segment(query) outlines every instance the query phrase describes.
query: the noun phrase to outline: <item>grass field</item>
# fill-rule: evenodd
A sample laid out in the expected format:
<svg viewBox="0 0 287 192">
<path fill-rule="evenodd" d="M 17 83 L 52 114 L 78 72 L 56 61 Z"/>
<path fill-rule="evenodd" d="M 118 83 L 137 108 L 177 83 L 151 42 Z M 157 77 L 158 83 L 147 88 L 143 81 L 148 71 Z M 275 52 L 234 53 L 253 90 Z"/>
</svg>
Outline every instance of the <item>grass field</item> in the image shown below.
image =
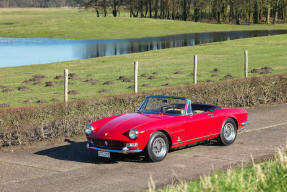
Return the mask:
<svg viewBox="0 0 287 192">
<path fill-rule="evenodd" d="M 28 9 L 27 8 L 23 9 L 0 9 L 0 37 L 39 37 L 62 38 L 85 39 L 104 39 L 127 38 L 135 38 L 179 34 L 200 32 L 241 30 L 270 29 L 287 29 L 287 24 L 269 25 L 224 25 L 210 24 L 178 21 L 136 18 L 129 18 L 128 13 L 122 13 L 121 17 L 115 18 L 110 16 L 106 18 L 97 18 L 95 11 L 87 11 L 76 9 L 65 8 L 51 9 L 38 9 L 34 8 Z"/>
<path fill-rule="evenodd" d="M 216 81 L 228 78 L 238 78 L 243 77 L 243 53 L 246 48 L 249 52 L 249 71 L 255 68 L 259 69 L 263 67 L 268 67 L 273 68 L 262 72 L 280 73 L 287 72 L 287 35 L 280 35 L 278 36 L 260 37 L 207 44 L 199 46 L 169 49 L 133 54 L 89 59 L 83 60 L 49 64 L 25 66 L 10 68 L 1 68 L 0 73 L 0 85 L 7 88 L 0 88 L 0 103 L 7 103 L 12 107 L 26 105 L 24 101 L 30 105 L 39 102 L 63 101 L 63 79 L 55 80 L 56 75 L 63 75 L 63 69 L 68 68 L 71 73 L 75 73 L 74 80 L 70 80 L 70 85 L 69 89 L 78 91 L 75 95 L 72 94 L 68 97 L 73 100 L 92 98 L 102 96 L 127 93 L 134 91 L 129 87 L 133 85 L 133 61 L 139 60 L 139 91 L 168 87 L 181 86 L 192 84 L 193 80 L 192 74 L 193 70 L 193 55 L 198 54 L 198 65 L 199 77 L 199 82 Z M 30 79 L 37 74 L 45 75 L 46 77 L 42 79 L 35 78 L 25 83 L 22 82 Z M 123 82 L 117 79 L 121 76 L 125 76 L 128 82 Z M 257 76 L 263 74 L 255 73 L 250 73 L 249 76 Z M 53 86 L 47 85 L 44 82 L 52 82 Z M 220 72 L 212 72 L 216 67 Z"/>
<path fill-rule="evenodd" d="M 133 61 L 139 60 L 139 91 L 145 90 L 188 85 L 192 83 L 193 61 L 193 55 L 197 54 L 199 62 L 199 82 L 216 81 L 228 78 L 238 78 L 243 76 L 243 51 L 248 48 L 250 69 L 259 69 L 258 73 L 250 73 L 250 76 L 256 76 L 260 73 L 276 73 L 287 72 L 287 56 L 286 52 L 287 42 L 287 35 L 254 38 L 215 43 L 192 47 L 177 48 L 133 54 L 56 63 L 8 68 L 0 68 L 0 107 L 9 106 L 13 107 L 55 101 L 63 101 L 63 69 L 68 68 L 70 73 L 75 73 L 70 82 L 69 90 L 73 90 L 70 95 L 70 100 L 76 100 L 132 92 L 133 78 Z M 32 9 L 0 9 L 0 37 L 42 37 L 87 39 L 134 38 L 198 32 L 265 29 L 287 29 L 287 25 L 222 25 L 176 21 L 149 19 L 129 18 L 126 13 L 117 18 L 110 17 L 104 18 L 97 18 L 95 12 L 69 8 L 53 9 Z M 124 81 L 116 79 L 124 75 Z M 212 72 L 216 67 L 219 71 Z M 266 70 L 260 70 L 264 66 Z M 46 76 L 41 79 L 40 75 Z M 39 76 L 33 78 L 34 74 Z"/>
<path fill-rule="evenodd" d="M 274 159 L 259 163 L 256 163 L 251 166 L 241 168 L 233 170 L 230 169 L 223 173 L 221 172 L 208 176 L 201 177 L 200 179 L 192 182 L 183 182 L 178 185 L 166 187 L 158 190 L 160 192 L 206 192 L 210 192 L 229 191 L 240 192 L 244 191 L 246 192 L 269 191 L 276 191 L 287 192 L 287 154 L 280 150 L 276 153 L 276 155 Z M 154 191 L 151 187 L 150 191 Z"/>
</svg>

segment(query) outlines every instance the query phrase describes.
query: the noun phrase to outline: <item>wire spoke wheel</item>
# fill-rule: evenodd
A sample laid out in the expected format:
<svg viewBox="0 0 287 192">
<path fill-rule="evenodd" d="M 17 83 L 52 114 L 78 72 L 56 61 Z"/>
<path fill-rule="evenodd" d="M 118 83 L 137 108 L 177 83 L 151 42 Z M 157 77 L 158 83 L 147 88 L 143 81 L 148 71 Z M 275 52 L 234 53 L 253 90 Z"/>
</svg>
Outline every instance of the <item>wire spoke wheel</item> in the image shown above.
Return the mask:
<svg viewBox="0 0 287 192">
<path fill-rule="evenodd" d="M 234 139 L 236 135 L 235 127 L 232 125 L 234 124 L 228 123 L 226 125 L 225 123 L 224 130 L 224 138 L 228 141 L 230 141 L 234 140 Z"/>
<path fill-rule="evenodd" d="M 225 121 L 223 126 L 221 130 L 220 136 L 218 138 L 219 142 L 224 145 L 228 145 L 232 144 L 235 140 L 237 135 L 237 125 L 235 121 L 232 119 L 230 118 Z"/>
<path fill-rule="evenodd" d="M 169 150 L 169 141 L 167 137 L 164 133 L 158 131 L 153 134 L 152 135 L 149 141 L 145 150 L 146 157 L 148 161 L 155 162 L 157 162 L 163 160 L 166 156 Z"/>
<path fill-rule="evenodd" d="M 155 156 L 160 158 L 166 155 L 167 149 L 166 144 L 164 139 L 160 137 L 159 137 L 155 139 L 152 146 L 152 150 Z"/>
</svg>

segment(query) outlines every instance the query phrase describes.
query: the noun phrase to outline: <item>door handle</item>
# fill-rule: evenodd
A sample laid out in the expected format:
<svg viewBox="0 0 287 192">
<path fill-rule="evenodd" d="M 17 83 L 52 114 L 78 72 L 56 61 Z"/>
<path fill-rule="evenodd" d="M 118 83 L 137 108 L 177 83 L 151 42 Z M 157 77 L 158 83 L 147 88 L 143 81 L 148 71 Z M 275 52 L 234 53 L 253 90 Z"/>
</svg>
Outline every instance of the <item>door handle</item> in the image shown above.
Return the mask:
<svg viewBox="0 0 287 192">
<path fill-rule="evenodd" d="M 214 117 L 214 114 L 208 114 L 209 117 Z"/>
</svg>

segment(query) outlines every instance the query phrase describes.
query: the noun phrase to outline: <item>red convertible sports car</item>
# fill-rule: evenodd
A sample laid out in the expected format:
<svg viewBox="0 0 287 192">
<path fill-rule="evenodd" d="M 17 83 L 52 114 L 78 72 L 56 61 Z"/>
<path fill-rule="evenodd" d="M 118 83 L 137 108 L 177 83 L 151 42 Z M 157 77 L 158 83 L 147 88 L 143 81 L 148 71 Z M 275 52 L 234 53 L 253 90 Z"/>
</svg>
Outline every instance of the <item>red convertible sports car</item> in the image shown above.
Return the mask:
<svg viewBox="0 0 287 192">
<path fill-rule="evenodd" d="M 207 140 L 216 139 L 223 145 L 230 145 L 235 141 L 238 131 L 243 128 L 248 124 L 248 115 L 247 111 L 243 109 L 219 107 L 214 105 L 200 104 L 193 103 L 189 100 L 183 97 L 159 96 L 147 96 L 139 108 L 135 113 L 124 114 L 106 118 L 96 121 L 87 126 L 85 132 L 88 140 L 87 149 L 93 149 L 98 151 L 98 156 L 109 158 L 111 153 L 121 153 L 125 154 L 134 153 L 143 153 L 147 159 L 154 162 L 163 160 L 166 156 L 169 150 L 178 147 Z"/>
</svg>

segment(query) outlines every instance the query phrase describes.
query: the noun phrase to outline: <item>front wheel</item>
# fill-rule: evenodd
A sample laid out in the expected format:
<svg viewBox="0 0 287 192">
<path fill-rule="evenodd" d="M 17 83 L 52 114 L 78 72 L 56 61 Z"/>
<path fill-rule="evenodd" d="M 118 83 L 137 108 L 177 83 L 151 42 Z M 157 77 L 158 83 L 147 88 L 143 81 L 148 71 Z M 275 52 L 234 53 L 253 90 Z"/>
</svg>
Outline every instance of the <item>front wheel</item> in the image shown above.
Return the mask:
<svg viewBox="0 0 287 192">
<path fill-rule="evenodd" d="M 163 160 L 166 156 L 169 150 L 169 143 L 167 138 L 165 134 L 161 132 L 155 132 L 151 137 L 147 145 L 146 150 L 146 156 L 147 160 L 154 162 L 157 162 Z"/>
<path fill-rule="evenodd" d="M 235 141 L 237 134 L 237 127 L 235 121 L 232 119 L 227 119 L 224 123 L 219 137 L 218 139 L 221 144 L 224 145 L 231 145 Z"/>
</svg>

